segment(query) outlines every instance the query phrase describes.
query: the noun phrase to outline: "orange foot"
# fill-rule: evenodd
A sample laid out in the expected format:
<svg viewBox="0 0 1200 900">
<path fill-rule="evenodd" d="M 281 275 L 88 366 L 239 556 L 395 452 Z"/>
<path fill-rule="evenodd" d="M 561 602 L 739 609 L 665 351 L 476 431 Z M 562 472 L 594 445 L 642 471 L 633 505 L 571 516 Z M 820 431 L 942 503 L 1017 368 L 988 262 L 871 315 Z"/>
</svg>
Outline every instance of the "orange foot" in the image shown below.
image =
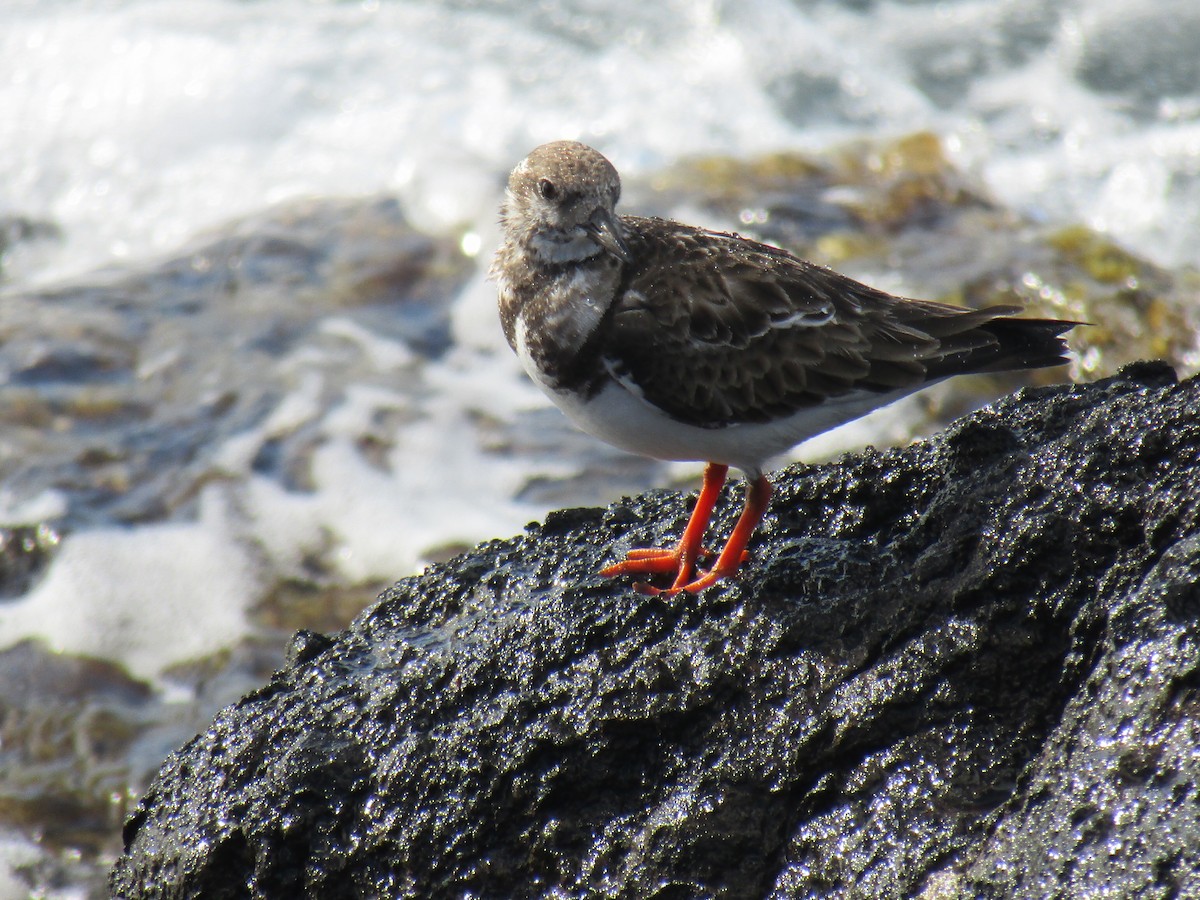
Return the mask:
<svg viewBox="0 0 1200 900">
<path fill-rule="evenodd" d="M 772 488 L 761 473 L 750 483 L 745 506 L 736 526 L 712 568 L 705 572 L 696 573 L 696 561 L 717 555 L 701 546 L 701 540 L 710 520 L 718 495 L 727 475 L 728 466 L 711 463 L 705 469 L 702 489 L 679 544 L 673 549 L 640 548 L 629 551 L 624 561 L 602 569 L 600 575 L 607 577 L 622 575 L 662 575 L 674 573 L 675 577 L 671 587 L 662 589 L 643 582 L 636 582 L 633 586 L 638 592 L 654 595 L 671 595 L 680 591 L 697 592 L 735 573 L 740 565 L 748 556 L 746 545 L 765 512 Z"/>
<path fill-rule="evenodd" d="M 624 561 L 602 568 L 599 574 L 605 577 L 613 577 L 621 575 L 660 575 L 673 574 L 677 577 L 671 587 L 666 589 L 656 587 L 646 582 L 634 582 L 632 588 L 641 593 L 651 595 L 669 595 L 683 590 L 695 592 L 734 572 L 718 574 L 715 566 L 711 571 L 696 573 L 695 560 L 688 562 L 683 548 L 678 546 L 672 549 L 654 548 L 637 548 L 629 551 Z M 704 560 L 716 558 L 718 554 L 706 548 L 700 548 L 698 558 Z M 743 551 L 736 563 L 740 564 L 750 557 L 750 553 Z M 698 576 L 693 580 L 693 572 Z"/>
</svg>

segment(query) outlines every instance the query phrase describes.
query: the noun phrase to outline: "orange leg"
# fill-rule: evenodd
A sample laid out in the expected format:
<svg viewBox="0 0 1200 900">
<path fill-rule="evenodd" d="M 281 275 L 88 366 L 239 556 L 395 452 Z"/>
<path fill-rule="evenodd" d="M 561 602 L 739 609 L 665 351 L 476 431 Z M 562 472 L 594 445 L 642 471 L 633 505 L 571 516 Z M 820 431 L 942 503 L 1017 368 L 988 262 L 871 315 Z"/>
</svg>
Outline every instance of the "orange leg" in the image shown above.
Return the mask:
<svg viewBox="0 0 1200 900">
<path fill-rule="evenodd" d="M 749 482 L 745 506 L 729 538 L 716 563 L 710 570 L 694 581 L 681 585 L 677 583 L 667 591 L 650 591 L 654 593 L 674 593 L 680 590 L 698 592 L 719 581 L 734 574 L 746 556 L 746 547 L 756 528 L 764 516 L 773 490 L 766 477 L 760 474 L 754 481 Z"/>
<path fill-rule="evenodd" d="M 772 492 L 768 479 L 761 474 L 748 484 L 747 498 L 741 515 L 714 566 L 697 578 L 693 578 L 696 560 L 706 553 L 700 545 L 727 474 L 728 466 L 710 463 L 705 471 L 702 489 L 683 536 L 676 548 L 670 550 L 654 549 L 636 549 L 629 552 L 625 561 L 603 569 L 600 574 L 607 577 L 626 574 L 661 574 L 674 572 L 676 577 L 671 587 L 665 590 L 641 583 L 633 585 L 636 590 L 649 594 L 674 594 L 681 590 L 697 592 L 735 573 L 743 560 L 747 557 L 746 548 L 757 526 L 765 514 Z"/>
<path fill-rule="evenodd" d="M 701 490 L 684 532 L 677 546 L 673 549 L 641 548 L 629 550 L 624 561 L 604 568 L 599 573 L 605 577 L 632 574 L 642 575 L 676 573 L 676 586 L 680 586 L 692 578 L 696 561 L 703 552 L 701 543 L 728 472 L 728 465 L 709 463 L 705 468 Z"/>
</svg>

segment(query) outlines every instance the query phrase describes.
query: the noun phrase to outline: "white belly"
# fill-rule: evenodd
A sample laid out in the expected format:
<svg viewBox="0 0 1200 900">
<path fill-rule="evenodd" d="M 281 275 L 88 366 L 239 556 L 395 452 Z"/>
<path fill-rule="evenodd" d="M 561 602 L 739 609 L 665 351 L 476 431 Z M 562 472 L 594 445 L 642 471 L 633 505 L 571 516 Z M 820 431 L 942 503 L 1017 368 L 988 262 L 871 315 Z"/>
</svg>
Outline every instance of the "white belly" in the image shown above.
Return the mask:
<svg viewBox="0 0 1200 900">
<path fill-rule="evenodd" d="M 788 417 L 764 423 L 737 424 L 719 428 L 702 428 L 678 421 L 612 380 L 598 394 L 586 402 L 577 394 L 559 391 L 545 381 L 529 354 L 522 320 L 516 328 L 516 352 L 527 373 L 577 427 L 601 440 L 635 454 L 668 461 L 698 461 L 723 463 L 757 475 L 766 462 L 809 438 L 849 422 L 936 382 L 884 394 L 858 391 L 797 412 Z"/>
<path fill-rule="evenodd" d="M 751 473 L 759 473 L 766 462 L 809 438 L 855 419 L 879 407 L 900 399 L 912 391 L 901 391 L 884 394 L 862 392 L 800 411 L 788 417 L 765 423 L 741 424 L 718 428 L 703 428 L 676 421 L 615 383 L 611 383 L 586 404 L 576 395 L 558 393 L 543 386 L 549 396 L 578 427 L 598 438 L 633 453 L 663 460 L 721 462 Z"/>
</svg>

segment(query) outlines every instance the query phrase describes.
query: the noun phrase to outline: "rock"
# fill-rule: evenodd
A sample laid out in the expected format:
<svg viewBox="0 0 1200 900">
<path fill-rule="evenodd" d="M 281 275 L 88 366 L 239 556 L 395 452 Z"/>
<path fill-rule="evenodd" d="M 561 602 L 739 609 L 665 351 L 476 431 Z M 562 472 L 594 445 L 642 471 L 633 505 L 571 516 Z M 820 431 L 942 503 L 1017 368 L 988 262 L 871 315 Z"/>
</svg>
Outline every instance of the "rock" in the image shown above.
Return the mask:
<svg viewBox="0 0 1200 900">
<path fill-rule="evenodd" d="M 0 526 L 0 602 L 22 595 L 42 573 L 49 559 L 59 544 L 60 537 L 51 526 L 43 524 L 35 526 Z"/>
<path fill-rule="evenodd" d="M 1178 383 L 1168 366 L 1142 363 L 1098 383 L 1028 389 L 968 416 L 927 442 L 779 473 L 773 505 L 740 578 L 696 596 L 649 599 L 593 573 L 629 546 L 671 541 L 687 516 L 689 498 L 658 491 L 599 510 L 563 510 L 513 540 L 494 541 L 395 586 L 339 636 L 297 635 L 288 663 L 266 686 L 220 713 L 209 729 L 169 758 L 128 823 L 110 887 L 118 897 L 584 896 L 699 897 L 1196 896 L 1200 882 L 1200 380 Z M 719 525 L 727 533 L 741 498 L 726 496 Z"/>
</svg>

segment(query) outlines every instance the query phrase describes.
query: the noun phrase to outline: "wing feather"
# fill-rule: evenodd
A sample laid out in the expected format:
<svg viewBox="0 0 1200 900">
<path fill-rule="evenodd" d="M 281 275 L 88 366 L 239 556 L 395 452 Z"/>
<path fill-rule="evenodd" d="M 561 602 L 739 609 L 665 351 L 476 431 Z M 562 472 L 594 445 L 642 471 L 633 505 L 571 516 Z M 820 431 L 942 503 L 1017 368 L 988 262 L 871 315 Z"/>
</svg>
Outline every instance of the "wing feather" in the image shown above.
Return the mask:
<svg viewBox="0 0 1200 900">
<path fill-rule="evenodd" d="M 1058 364 L 1066 347 L 1058 337 L 1074 323 L 1043 323 L 1038 334 L 1010 317 L 1020 309 L 1006 306 L 973 311 L 934 302 L 903 300 L 771 247 L 741 238 L 659 220 L 628 217 L 623 220 L 634 259 L 610 317 L 605 363 L 616 376 L 636 389 L 645 400 L 681 420 L 707 427 L 768 420 L 856 392 L 887 393 L 914 389 L 954 373 L 998 368 L 1019 358 L 1021 366 Z"/>
</svg>

